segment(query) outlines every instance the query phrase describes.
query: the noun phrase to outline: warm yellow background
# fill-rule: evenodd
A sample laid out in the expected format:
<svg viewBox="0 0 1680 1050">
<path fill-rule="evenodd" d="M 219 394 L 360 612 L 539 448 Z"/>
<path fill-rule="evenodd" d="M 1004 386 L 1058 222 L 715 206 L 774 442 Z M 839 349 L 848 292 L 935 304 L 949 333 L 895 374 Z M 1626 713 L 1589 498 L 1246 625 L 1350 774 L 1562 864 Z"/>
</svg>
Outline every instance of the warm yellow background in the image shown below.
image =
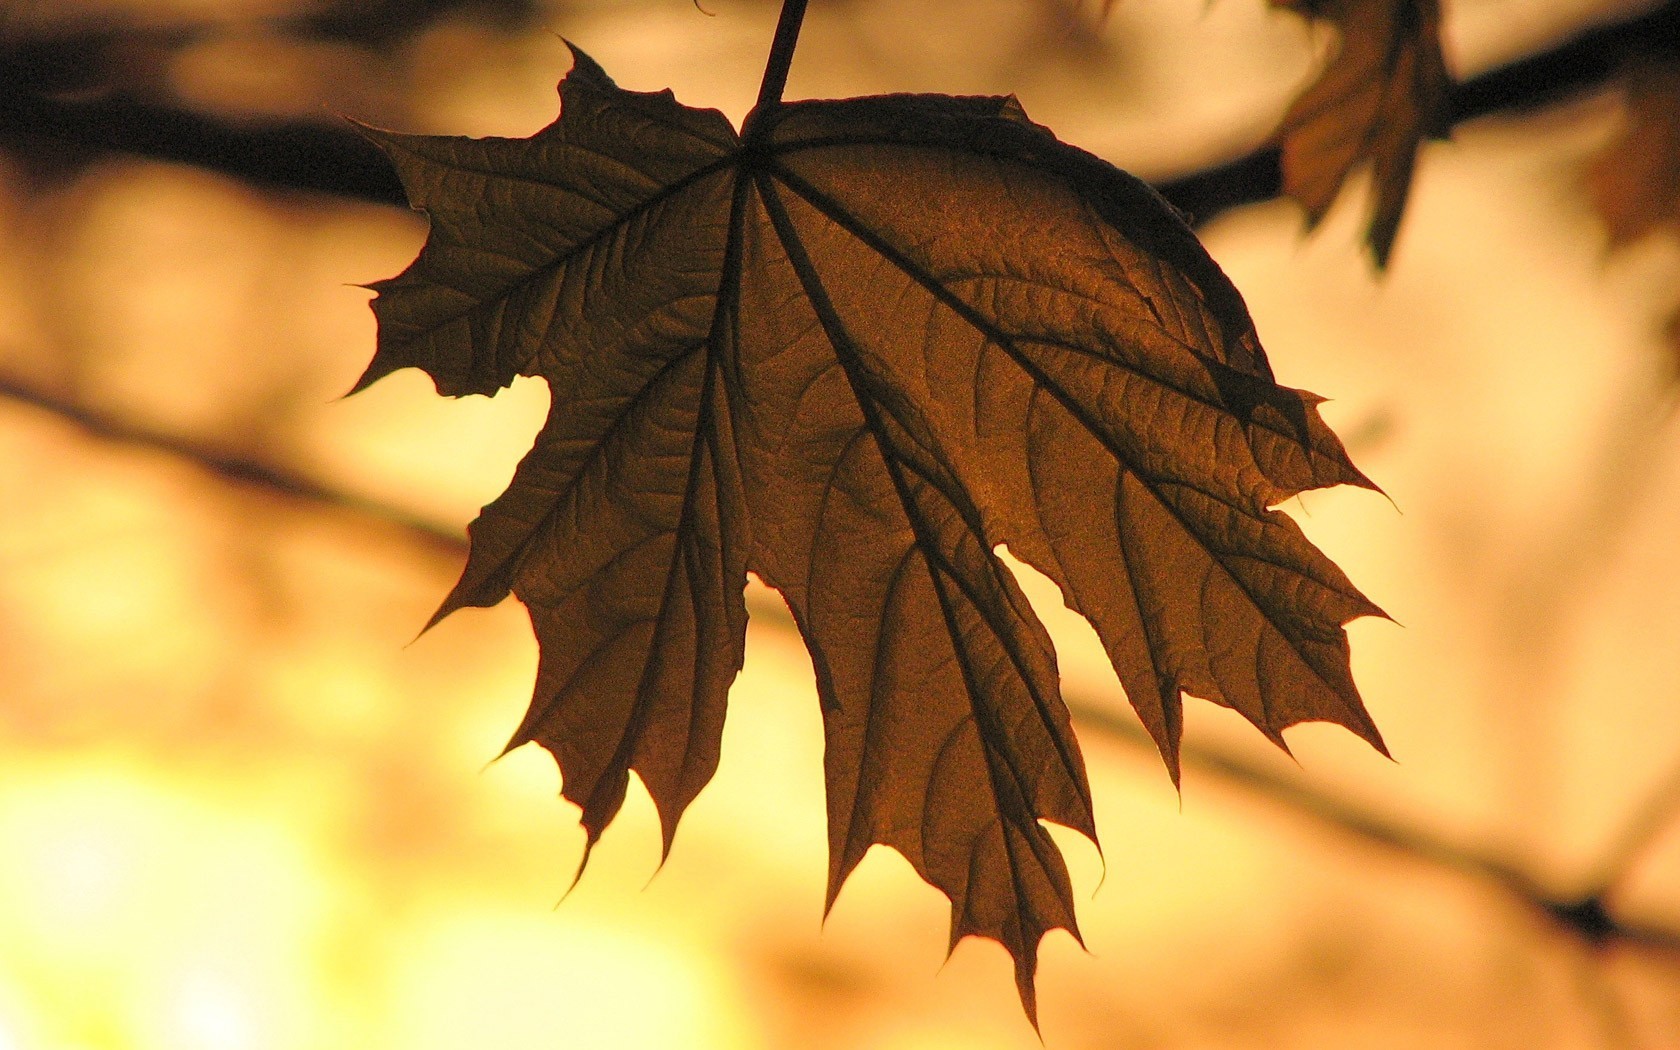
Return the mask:
<svg viewBox="0 0 1680 1050">
<path fill-rule="evenodd" d="M 266 191 L 202 171 L 119 156 L 71 158 L 0 155 L 0 369 L 11 380 L 135 429 L 276 467 L 368 503 L 334 507 L 214 473 L 157 443 L 112 440 L 54 412 L 0 398 L 0 1050 L 261 1050 L 285 1048 L 1032 1050 L 1001 948 L 971 942 L 942 965 L 947 908 L 895 855 L 874 855 L 820 925 L 824 861 L 819 718 L 807 661 L 771 594 L 755 593 L 747 666 L 734 692 L 720 775 L 692 809 L 662 871 L 651 805 L 637 791 L 567 899 L 582 839 L 548 756 L 529 747 L 487 766 L 524 711 L 535 652 L 518 606 L 463 613 L 409 645 L 460 567 L 459 529 L 501 488 L 545 408 L 541 386 L 449 404 L 407 373 L 341 403 L 374 344 L 362 283 L 396 273 L 423 242 L 423 222 L 404 211 Z M 1191 704 L 1189 739 L 1309 792 L 1303 799 L 1190 762 L 1181 799 L 1136 734 L 1107 727 L 1123 703 L 1093 641 L 1045 596 L 1089 760 L 1107 863 L 1067 836 L 1090 954 L 1059 933 L 1047 939 L 1039 984 L 1048 1047 L 1680 1047 L 1680 957 L 1618 941 L 1594 950 L 1467 863 L 1477 856 L 1511 867 L 1560 900 L 1613 879 L 1619 918 L 1680 931 L 1680 703 L 1680 443 L 1659 323 L 1680 292 L 1680 249 L 1655 240 L 1610 257 L 1576 181 L 1620 120 L 1613 93 L 1512 121 L 1482 121 L 1427 149 L 1391 274 L 1375 281 L 1357 248 L 1360 201 L 1348 199 L 1310 241 L 1284 202 L 1233 213 L 1205 231 L 1211 249 L 1249 298 L 1281 380 L 1319 392 L 1362 467 L 1391 494 L 1313 493 L 1294 507 L 1310 532 L 1398 622 L 1354 625 L 1355 671 L 1397 763 L 1324 726 L 1291 731 L 1298 767 L 1211 705 Z M 1262 139 L 1328 39 L 1254 0 L 1124 0 L 1105 24 L 1059 0 L 814 0 L 789 97 L 909 90 L 1017 93 L 1030 114 L 1070 140 L 1149 176 L 1233 156 Z M 0 4 L 0 31 L 22 33 L 85 16 L 200 29 L 178 52 L 142 53 L 167 96 L 221 115 L 351 116 L 416 132 L 526 134 L 552 119 L 571 38 L 628 88 L 663 88 L 739 119 L 755 95 L 775 5 L 729 0 L 554 1 L 525 29 L 449 19 L 386 52 L 298 39 L 279 20 L 304 0 L 12 0 Z M 1579 0 L 1449 0 L 1450 59 L 1466 73 L 1556 38 L 1608 6 Z M 1389 849 L 1323 818 L 1326 798 L 1438 850 Z M 1617 846 L 1644 810 L 1657 816 L 1636 850 Z"/>
</svg>

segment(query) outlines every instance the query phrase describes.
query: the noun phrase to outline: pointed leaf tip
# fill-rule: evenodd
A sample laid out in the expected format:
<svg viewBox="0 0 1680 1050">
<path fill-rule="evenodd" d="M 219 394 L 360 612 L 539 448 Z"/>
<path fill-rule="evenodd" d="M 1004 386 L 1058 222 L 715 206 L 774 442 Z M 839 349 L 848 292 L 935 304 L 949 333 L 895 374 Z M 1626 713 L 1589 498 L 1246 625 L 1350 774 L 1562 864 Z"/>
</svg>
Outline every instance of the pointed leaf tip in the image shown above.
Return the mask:
<svg viewBox="0 0 1680 1050">
<path fill-rule="evenodd" d="M 589 55 L 569 39 L 561 38 L 572 55 L 573 66 L 561 82 L 562 91 L 567 82 L 576 81 L 601 90 L 617 89 L 617 85 L 599 64 Z"/>
</svg>

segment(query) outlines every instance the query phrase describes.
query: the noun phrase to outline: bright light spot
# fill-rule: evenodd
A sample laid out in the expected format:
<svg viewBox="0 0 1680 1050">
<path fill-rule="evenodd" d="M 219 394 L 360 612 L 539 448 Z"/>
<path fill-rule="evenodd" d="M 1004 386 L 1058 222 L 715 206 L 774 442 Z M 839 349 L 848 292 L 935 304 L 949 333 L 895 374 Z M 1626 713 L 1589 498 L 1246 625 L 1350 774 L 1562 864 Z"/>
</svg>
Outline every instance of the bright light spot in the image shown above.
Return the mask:
<svg viewBox="0 0 1680 1050">
<path fill-rule="evenodd" d="M 247 995 L 223 975 L 199 972 L 190 974 L 183 979 L 176 1002 L 181 1050 L 246 1050 L 257 1045 L 256 1034 Z"/>
<path fill-rule="evenodd" d="M 0 895 L 13 906 L 0 913 L 0 925 L 20 924 L 42 944 L 85 945 L 106 939 L 122 921 L 126 895 L 145 868 L 148 834 L 158 820 L 157 804 L 139 784 L 125 783 L 125 778 L 89 773 L 36 779 L 29 790 L 0 798 L 0 846 L 11 860 L 0 874 Z"/>
<path fill-rule="evenodd" d="M 54 1047 L 71 1037 L 101 1045 L 115 1032 L 134 1050 L 248 1050 L 308 1044 L 316 954 L 332 905 L 328 868 L 314 840 L 319 823 L 298 804 L 305 795 L 285 784 L 270 793 L 255 768 L 250 782 L 195 780 L 112 753 L 97 753 L 71 763 L 45 763 L 18 778 L 29 787 L 0 794 L 0 947 L 0 957 L 25 968 L 36 991 L 57 1007 Z M 0 1001 L 0 1025 L 9 1020 Z"/>
<path fill-rule="evenodd" d="M 393 1042 L 410 1050 L 441 1050 L 473 1045 L 518 1050 L 564 1046 L 571 1050 L 704 1050 L 743 1046 L 743 1034 L 733 1022 L 735 1000 L 716 978 L 717 961 L 671 940 L 660 940 L 617 926 L 599 928 L 579 922 L 541 922 L 524 913 L 505 915 L 463 913 L 463 902 L 451 902 L 452 916 L 437 923 L 405 957 L 390 1013 L 406 1022 L 401 1037 Z"/>
<path fill-rule="evenodd" d="M 4 975 L 0 973 L 0 1050 L 31 1050 L 48 1044 L 42 1039 L 27 998 L 21 988 L 11 983 Z"/>
</svg>

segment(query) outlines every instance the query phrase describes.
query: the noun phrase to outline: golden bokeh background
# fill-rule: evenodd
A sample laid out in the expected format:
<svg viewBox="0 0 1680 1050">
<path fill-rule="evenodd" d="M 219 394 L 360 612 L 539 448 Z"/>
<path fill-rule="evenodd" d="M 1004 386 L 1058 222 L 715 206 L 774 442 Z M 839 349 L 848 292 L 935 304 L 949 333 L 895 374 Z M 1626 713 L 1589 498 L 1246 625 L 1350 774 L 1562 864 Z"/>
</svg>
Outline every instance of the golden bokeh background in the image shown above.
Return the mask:
<svg viewBox="0 0 1680 1050">
<path fill-rule="evenodd" d="M 374 346 L 364 283 L 400 271 L 424 240 L 424 221 L 404 210 L 257 185 L 197 168 L 8 137 L 0 172 L 0 1050 L 278 1050 L 322 1048 L 640 1050 L 1033 1050 L 1000 947 L 969 941 L 944 961 L 948 908 L 896 855 L 876 851 L 823 922 L 824 849 L 819 716 L 808 661 L 773 594 L 753 592 L 747 664 L 733 692 L 721 773 L 692 808 L 663 867 L 652 806 L 637 791 L 564 901 L 583 841 L 547 754 L 529 746 L 491 763 L 527 702 L 536 651 L 517 605 L 462 613 L 414 639 L 461 566 L 463 525 L 501 489 L 547 406 L 540 384 L 450 403 L 411 373 L 341 401 Z M 1311 239 L 1288 202 L 1229 212 L 1202 232 L 1250 302 L 1281 380 L 1331 397 L 1324 411 L 1392 501 L 1363 492 L 1312 492 L 1288 509 L 1397 622 L 1353 625 L 1354 671 L 1397 761 L 1325 726 L 1291 730 L 1294 763 L 1225 711 L 1192 701 L 1182 797 L 1134 727 L 1095 641 L 1039 583 L 1091 769 L 1105 858 L 1066 835 L 1089 952 L 1053 933 L 1039 969 L 1044 1047 L 1075 1048 L 1680 1047 L 1680 430 L 1662 321 L 1680 295 L 1680 244 L 1655 236 L 1612 254 L 1580 188 L 1581 172 L 1625 119 L 1614 88 L 1518 116 L 1477 120 L 1426 151 L 1391 273 L 1375 277 L 1357 247 L 1362 201 L 1353 193 Z M 121 58 L 64 89 L 74 99 L 124 91 L 230 122 L 346 116 L 415 132 L 525 135 L 552 120 L 570 38 L 630 89 L 664 88 L 739 120 L 754 98 L 776 8 L 759 0 L 553 0 L 356 4 L 308 0 L 0 0 L 0 43 L 116 28 Z M 1014 94 L 1059 135 L 1149 177 L 1235 157 L 1261 141 L 1331 40 L 1256 0 L 1123 0 L 1106 20 L 1065 0 L 815 0 L 788 97 L 908 90 Z M 1447 43 L 1454 70 L 1470 75 L 1637 5 L 1571 0 L 1448 0 Z M 1619 928 L 1596 941 L 1540 906 L 1603 891 Z"/>
</svg>

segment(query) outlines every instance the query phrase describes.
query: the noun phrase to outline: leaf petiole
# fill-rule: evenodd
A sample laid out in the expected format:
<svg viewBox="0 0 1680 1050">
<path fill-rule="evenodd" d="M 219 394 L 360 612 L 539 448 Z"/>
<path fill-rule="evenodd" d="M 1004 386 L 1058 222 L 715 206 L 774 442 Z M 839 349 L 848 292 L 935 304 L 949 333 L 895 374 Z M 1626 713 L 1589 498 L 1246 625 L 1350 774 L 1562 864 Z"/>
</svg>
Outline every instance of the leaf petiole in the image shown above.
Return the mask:
<svg viewBox="0 0 1680 1050">
<path fill-rule="evenodd" d="M 784 0 L 773 39 L 767 65 L 757 101 L 756 111 L 766 110 L 780 103 L 796 46 L 808 0 Z"/>
</svg>

